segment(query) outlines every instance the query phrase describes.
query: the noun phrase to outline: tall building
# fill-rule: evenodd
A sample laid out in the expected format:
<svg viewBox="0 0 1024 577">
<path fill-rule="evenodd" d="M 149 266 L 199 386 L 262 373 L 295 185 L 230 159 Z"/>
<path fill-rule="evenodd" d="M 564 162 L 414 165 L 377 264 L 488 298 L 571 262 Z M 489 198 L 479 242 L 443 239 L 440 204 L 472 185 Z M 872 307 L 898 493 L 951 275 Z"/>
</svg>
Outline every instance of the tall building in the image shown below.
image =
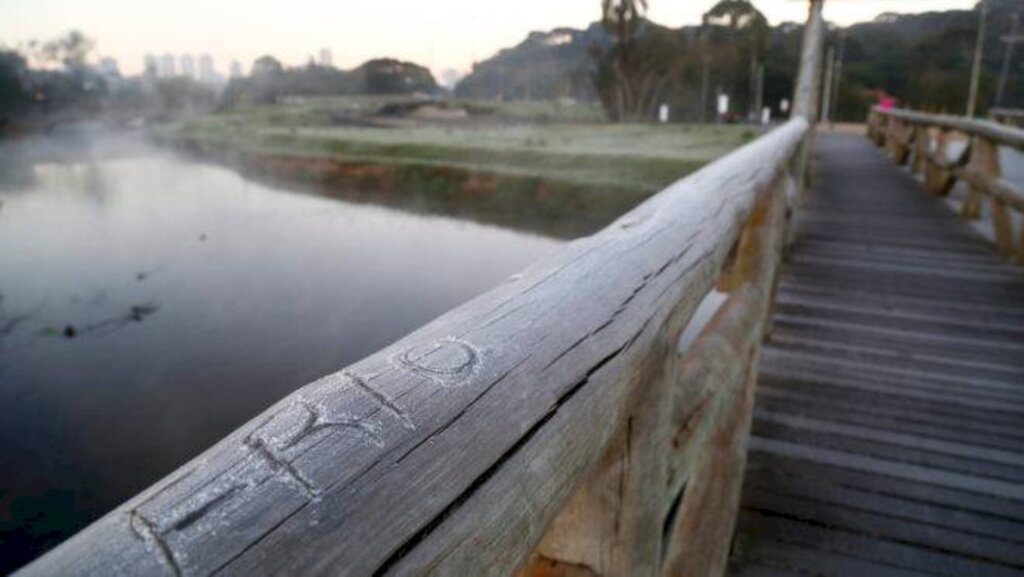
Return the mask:
<svg viewBox="0 0 1024 577">
<path fill-rule="evenodd" d="M 160 57 L 158 69 L 158 75 L 163 78 L 168 78 L 176 76 L 175 58 L 171 53 L 166 53 Z"/>
<path fill-rule="evenodd" d="M 157 59 L 153 54 L 148 53 L 144 55 L 143 61 L 143 69 L 144 75 L 151 77 L 157 76 L 159 71 Z"/>
<path fill-rule="evenodd" d="M 319 65 L 326 67 L 333 67 L 333 62 L 332 53 L 329 48 L 321 48 L 319 55 Z"/>
<path fill-rule="evenodd" d="M 241 65 L 237 60 L 233 60 L 230 65 L 230 78 L 238 78 L 242 77 L 242 69 Z"/>
<path fill-rule="evenodd" d="M 180 56 L 180 71 L 181 75 L 190 78 L 195 78 L 196 76 L 195 65 L 193 56 L 188 54 Z"/>
<path fill-rule="evenodd" d="M 214 62 L 212 56 L 207 53 L 203 53 L 199 59 L 199 81 L 206 83 L 214 83 L 217 79 L 217 75 L 214 66 Z"/>
</svg>

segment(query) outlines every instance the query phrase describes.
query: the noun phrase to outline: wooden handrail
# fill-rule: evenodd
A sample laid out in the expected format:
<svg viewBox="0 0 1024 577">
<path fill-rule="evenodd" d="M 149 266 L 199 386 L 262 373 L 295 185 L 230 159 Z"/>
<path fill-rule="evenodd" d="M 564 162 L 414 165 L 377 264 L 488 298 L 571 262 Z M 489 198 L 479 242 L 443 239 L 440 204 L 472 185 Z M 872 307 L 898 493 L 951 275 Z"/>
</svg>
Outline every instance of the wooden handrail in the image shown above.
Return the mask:
<svg viewBox="0 0 1024 577">
<path fill-rule="evenodd" d="M 600 575 L 712 575 L 722 573 L 735 520 L 750 424 L 756 363 L 770 310 L 790 215 L 804 185 L 811 113 L 801 115 L 662 191 L 593 236 L 574 241 L 554 255 L 362 361 L 297 390 L 158 483 L 110 513 L 21 571 L 27 575 L 385 574 L 538 575 L 559 565 L 582 565 Z M 802 62 L 817 66 L 823 25 L 820 0 L 813 2 Z M 816 74 L 803 74 L 795 92 L 815 102 Z M 694 313 L 720 302 L 703 328 L 692 326 Z"/>
<path fill-rule="evenodd" d="M 1024 130 L 997 123 L 992 121 L 941 114 L 933 114 L 901 109 L 883 109 L 876 107 L 871 112 L 883 118 L 893 118 L 913 126 L 922 126 L 954 130 L 970 136 L 978 136 L 998 144 L 1024 150 Z"/>
<path fill-rule="evenodd" d="M 874 108 L 868 115 L 868 136 L 878 144 L 886 148 L 898 164 L 905 164 L 912 156 L 911 169 L 915 174 L 923 171 L 925 189 L 942 196 L 948 194 L 958 179 L 968 185 L 967 196 L 962 206 L 962 217 L 970 219 L 979 218 L 982 198 L 987 197 L 991 204 L 991 215 L 997 244 L 1001 252 L 1020 262 L 1024 262 L 1024 226 L 1018 234 L 1018 241 L 1014 239 L 1013 223 L 1008 210 L 1024 211 L 1024 190 L 1002 178 L 998 148 L 1005 145 L 1024 151 L 1024 130 L 989 121 L 917 112 L 907 110 Z M 967 146 L 957 159 L 948 157 L 948 146 L 953 133 L 960 133 L 967 141 Z"/>
<path fill-rule="evenodd" d="M 989 110 L 989 117 L 993 119 L 993 121 L 1014 126 L 1024 126 L 1024 109 L 1000 108 L 993 108 Z"/>
</svg>

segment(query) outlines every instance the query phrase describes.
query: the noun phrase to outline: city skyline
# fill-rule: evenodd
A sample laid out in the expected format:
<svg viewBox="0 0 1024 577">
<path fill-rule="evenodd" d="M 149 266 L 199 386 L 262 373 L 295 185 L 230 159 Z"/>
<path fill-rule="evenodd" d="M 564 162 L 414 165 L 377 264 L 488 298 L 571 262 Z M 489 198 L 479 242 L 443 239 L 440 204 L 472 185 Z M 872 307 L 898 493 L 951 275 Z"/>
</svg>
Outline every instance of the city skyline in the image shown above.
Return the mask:
<svg viewBox="0 0 1024 577">
<path fill-rule="evenodd" d="M 151 5 L 142 6 L 123 0 L 96 0 L 79 4 L 58 0 L 7 0 L 0 7 L 0 37 L 9 48 L 34 40 L 47 40 L 76 28 L 97 41 L 94 58 L 113 58 L 121 64 L 121 72 L 130 75 L 143 73 L 145 54 L 209 54 L 225 70 L 236 60 L 246 72 L 256 58 L 269 53 L 289 67 L 326 60 L 339 68 L 352 68 L 371 58 L 392 57 L 425 65 L 439 78 L 453 69 L 464 73 L 475 63 L 523 40 L 530 31 L 565 27 L 582 28 L 600 18 L 597 0 L 566 0 L 556 3 L 534 0 L 484 5 L 466 0 L 442 0 L 429 4 L 400 0 L 385 0 L 343 8 L 313 0 L 294 0 L 287 5 L 227 0 L 215 10 L 196 0 L 183 0 L 164 12 Z M 870 20 L 884 12 L 912 12 L 973 8 L 975 0 L 904 0 L 897 2 L 878 0 L 836 1 L 826 4 L 826 18 L 841 25 Z M 701 14 L 714 4 L 715 0 L 672 3 L 654 0 L 647 15 L 655 22 L 672 27 L 699 23 Z M 774 25 L 784 21 L 803 21 L 807 3 L 796 0 L 762 0 L 754 3 Z"/>
</svg>

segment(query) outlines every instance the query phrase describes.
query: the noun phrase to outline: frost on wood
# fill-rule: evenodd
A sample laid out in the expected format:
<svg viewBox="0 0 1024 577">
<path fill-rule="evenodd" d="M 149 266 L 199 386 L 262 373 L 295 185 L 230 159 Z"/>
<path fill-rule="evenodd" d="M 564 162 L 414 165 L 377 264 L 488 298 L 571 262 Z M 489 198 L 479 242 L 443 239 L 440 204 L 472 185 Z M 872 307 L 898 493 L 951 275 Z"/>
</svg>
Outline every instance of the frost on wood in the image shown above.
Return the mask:
<svg viewBox="0 0 1024 577">
<path fill-rule="evenodd" d="M 193 567 L 205 570 L 222 566 L 258 537 L 316 498 L 323 490 L 360 472 L 388 442 L 403 431 L 416 429 L 404 410 L 355 375 L 343 372 L 326 378 L 299 392 L 293 399 L 271 415 L 245 437 L 234 458 L 208 459 L 206 465 L 186 474 L 130 511 L 129 528 L 158 554 L 175 573 L 188 574 Z M 333 455 L 332 467 L 322 467 L 324 455 Z M 314 448 L 318 454 L 317 460 L 303 459 Z"/>
</svg>

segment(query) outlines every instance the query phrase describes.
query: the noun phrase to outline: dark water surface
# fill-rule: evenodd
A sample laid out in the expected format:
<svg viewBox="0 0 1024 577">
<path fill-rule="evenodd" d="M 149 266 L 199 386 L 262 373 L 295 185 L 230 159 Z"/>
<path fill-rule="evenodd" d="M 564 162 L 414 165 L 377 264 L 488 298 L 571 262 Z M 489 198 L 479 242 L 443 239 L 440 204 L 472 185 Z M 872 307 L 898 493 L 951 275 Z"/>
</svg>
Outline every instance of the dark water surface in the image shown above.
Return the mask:
<svg viewBox="0 0 1024 577">
<path fill-rule="evenodd" d="M 0 155 L 0 331 L 0 573 L 21 565 L 158 479 L 290 391 L 372 353 L 434 317 L 493 286 L 559 245 L 556 241 L 479 224 L 294 193 L 247 181 L 230 170 L 119 142 L 118 153 L 91 160 L 77 154 L 63 161 L 8 145 Z"/>
</svg>

